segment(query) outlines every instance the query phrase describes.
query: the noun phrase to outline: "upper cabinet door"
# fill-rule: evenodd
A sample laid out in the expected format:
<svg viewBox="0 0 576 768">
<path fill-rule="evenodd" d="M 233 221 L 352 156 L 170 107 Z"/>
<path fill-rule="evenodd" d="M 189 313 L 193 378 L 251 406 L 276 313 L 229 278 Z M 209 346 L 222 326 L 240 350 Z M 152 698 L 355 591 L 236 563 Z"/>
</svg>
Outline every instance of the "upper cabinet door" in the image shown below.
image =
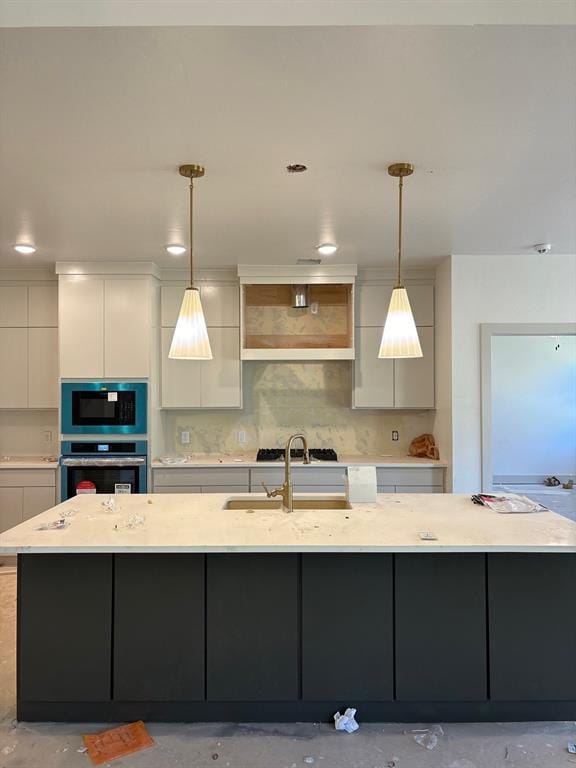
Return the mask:
<svg viewBox="0 0 576 768">
<path fill-rule="evenodd" d="M 357 325 L 362 326 L 373 326 L 383 328 L 392 292 L 392 286 L 386 285 L 366 285 L 357 285 L 356 291 L 357 301 Z M 406 287 L 415 321 L 417 326 L 434 326 L 434 287 L 430 285 L 410 285 Z"/>
<path fill-rule="evenodd" d="M 62 378 L 101 378 L 104 374 L 104 280 L 95 278 L 61 277 L 59 284 L 59 322 L 60 374 Z"/>
<path fill-rule="evenodd" d="M 149 376 L 150 368 L 151 326 L 151 289 L 147 280 L 131 279 L 107 279 L 105 283 L 104 298 L 104 375 L 108 378 L 145 378 Z"/>
<path fill-rule="evenodd" d="M 28 324 L 28 315 L 27 311 L 28 305 L 28 289 L 24 286 L 9 286 L 5 287 L 0 287 L 0 327 L 26 327 Z"/>
<path fill-rule="evenodd" d="M 202 407 L 226 408 L 224 407 L 238 408 L 242 406 L 241 385 L 241 372 L 239 328 L 218 328 L 210 327 L 209 335 L 213 356 L 212 360 L 201 362 L 201 395 Z"/>
<path fill-rule="evenodd" d="M 353 405 L 357 408 L 394 408 L 394 360 L 379 359 L 378 355 L 382 332 L 382 328 L 370 327 L 357 327 L 356 332 L 356 357 L 354 371 Z"/>
<path fill-rule="evenodd" d="M 0 358 L 2 366 L 2 375 L 0 375 L 0 408 L 26 408 L 28 404 L 28 328 L 0 328 Z"/>
<path fill-rule="evenodd" d="M 58 327 L 58 288 L 55 286 L 30 286 L 28 289 L 28 325 L 31 327 Z"/>
<path fill-rule="evenodd" d="M 395 408 L 435 408 L 434 377 L 434 327 L 418 327 L 418 332 L 423 354 L 423 358 L 403 359 L 395 359 L 394 364 L 395 396 Z"/>
<path fill-rule="evenodd" d="M 202 361 L 170 359 L 168 355 L 174 330 L 173 328 L 161 328 L 161 403 L 164 408 L 188 407 L 193 408 L 201 407 L 201 366 L 207 364 Z"/>
<path fill-rule="evenodd" d="M 28 408 L 58 408 L 59 395 L 58 362 L 58 330 L 54 328 L 29 328 L 28 333 Z"/>
<path fill-rule="evenodd" d="M 213 285 L 211 286 L 202 286 L 200 289 L 202 305 L 207 326 L 216 327 L 238 327 L 240 322 L 239 315 L 239 285 Z M 184 292 L 186 286 L 164 286 L 161 290 L 161 326 L 166 327 L 174 327 L 176 324 Z"/>
</svg>

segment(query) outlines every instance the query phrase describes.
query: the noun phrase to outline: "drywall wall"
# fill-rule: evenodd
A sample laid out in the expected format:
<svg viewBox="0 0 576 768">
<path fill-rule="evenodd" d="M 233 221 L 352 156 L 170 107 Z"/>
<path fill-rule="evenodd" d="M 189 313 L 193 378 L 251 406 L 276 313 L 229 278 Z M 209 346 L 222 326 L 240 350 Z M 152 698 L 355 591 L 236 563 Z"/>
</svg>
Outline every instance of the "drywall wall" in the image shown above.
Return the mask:
<svg viewBox="0 0 576 768">
<path fill-rule="evenodd" d="M 531 254 L 496 256 L 491 255 L 451 256 L 452 318 L 452 462 L 453 492 L 476 492 L 481 487 L 481 419 L 480 324 L 485 323 L 503 323 L 576 322 L 576 255 Z"/>
<path fill-rule="evenodd" d="M 451 465 L 452 449 L 452 315 L 451 311 L 452 295 L 451 272 L 451 258 L 446 258 L 436 269 L 435 296 L 435 382 L 436 410 L 434 418 L 433 432 L 439 449 L 441 458 L 449 462 L 446 475 L 446 491 L 452 491 L 452 469 Z"/>
<path fill-rule="evenodd" d="M 491 347 L 492 473 L 497 476 L 523 476 L 576 475 L 576 336 L 493 336 Z"/>
</svg>

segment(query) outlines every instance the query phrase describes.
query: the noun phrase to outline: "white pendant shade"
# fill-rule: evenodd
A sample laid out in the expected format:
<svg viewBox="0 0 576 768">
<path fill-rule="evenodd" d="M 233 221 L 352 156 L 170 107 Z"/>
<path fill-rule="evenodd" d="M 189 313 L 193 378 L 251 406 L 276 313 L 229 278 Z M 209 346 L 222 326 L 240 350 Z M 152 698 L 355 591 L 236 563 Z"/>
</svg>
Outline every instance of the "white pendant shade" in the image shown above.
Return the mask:
<svg viewBox="0 0 576 768">
<path fill-rule="evenodd" d="M 199 290 L 195 288 L 187 288 L 184 294 L 168 357 L 174 359 L 204 360 L 213 358 L 200 298 Z"/>
<path fill-rule="evenodd" d="M 385 323 L 378 358 L 415 358 L 423 356 L 421 347 L 407 292 L 404 287 L 397 287 L 393 290 Z"/>
</svg>

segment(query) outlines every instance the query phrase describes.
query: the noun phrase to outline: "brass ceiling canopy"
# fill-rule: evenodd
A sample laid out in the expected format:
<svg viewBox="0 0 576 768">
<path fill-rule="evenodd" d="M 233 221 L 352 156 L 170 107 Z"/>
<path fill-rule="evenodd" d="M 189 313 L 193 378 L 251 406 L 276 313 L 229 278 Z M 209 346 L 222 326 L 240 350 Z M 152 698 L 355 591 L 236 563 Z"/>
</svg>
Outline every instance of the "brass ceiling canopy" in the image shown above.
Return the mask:
<svg viewBox="0 0 576 768">
<path fill-rule="evenodd" d="M 388 168 L 388 172 L 390 176 L 403 178 L 412 174 L 414 170 L 414 166 L 409 163 L 393 163 Z"/>
<path fill-rule="evenodd" d="M 195 164 L 184 164 L 179 167 L 179 171 L 181 175 L 190 178 L 198 178 L 203 177 L 205 173 L 205 169 L 203 166 Z"/>
</svg>

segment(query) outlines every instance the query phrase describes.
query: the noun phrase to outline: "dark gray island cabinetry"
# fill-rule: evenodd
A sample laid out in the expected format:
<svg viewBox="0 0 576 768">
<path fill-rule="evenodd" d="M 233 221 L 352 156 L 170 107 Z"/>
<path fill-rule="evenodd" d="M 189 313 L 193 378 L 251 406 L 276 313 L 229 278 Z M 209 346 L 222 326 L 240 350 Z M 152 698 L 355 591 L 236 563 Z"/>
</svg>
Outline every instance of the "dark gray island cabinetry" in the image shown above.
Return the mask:
<svg viewBox="0 0 576 768">
<path fill-rule="evenodd" d="M 576 718 L 576 613 L 572 609 L 576 579 L 576 553 L 447 552 L 403 553 L 386 552 L 144 553 L 49 553 L 18 555 L 18 719 L 23 720 L 88 721 L 151 720 L 258 721 L 329 720 L 337 707 L 356 706 L 361 720 L 409 721 L 540 720 Z"/>
</svg>

